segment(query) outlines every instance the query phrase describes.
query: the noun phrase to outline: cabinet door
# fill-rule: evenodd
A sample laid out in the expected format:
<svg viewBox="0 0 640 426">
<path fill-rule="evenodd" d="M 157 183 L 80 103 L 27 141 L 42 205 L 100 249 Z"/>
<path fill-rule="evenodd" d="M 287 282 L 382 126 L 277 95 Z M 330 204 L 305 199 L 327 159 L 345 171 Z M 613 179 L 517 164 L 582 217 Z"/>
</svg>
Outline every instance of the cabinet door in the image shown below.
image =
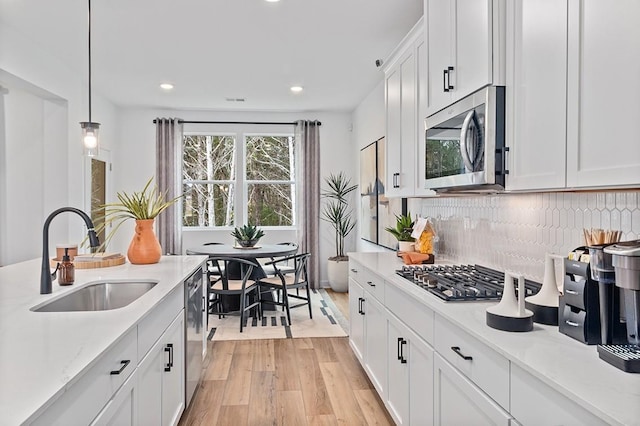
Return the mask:
<svg viewBox="0 0 640 426">
<path fill-rule="evenodd" d="M 415 196 L 436 196 L 435 192 L 426 188 L 425 179 L 426 149 L 426 139 L 425 118 L 427 117 L 428 95 L 428 56 L 427 45 L 424 39 L 418 42 L 415 50 L 416 60 L 416 81 L 417 87 L 416 91 L 417 95 L 416 130 L 415 156 L 417 163 L 414 159 L 415 169 Z"/>
<path fill-rule="evenodd" d="M 451 39 L 453 35 L 452 20 L 452 8 L 455 9 L 455 1 L 445 0 L 424 0 L 424 12 L 426 16 L 426 40 L 428 48 L 428 96 L 427 115 L 430 115 L 445 107 L 451 103 L 451 96 L 444 74 L 449 66 L 455 66 L 452 62 L 452 46 Z"/>
<path fill-rule="evenodd" d="M 399 182 L 402 165 L 401 152 L 402 139 L 401 130 L 401 85 L 402 73 L 400 67 L 395 67 L 388 71 L 385 77 L 386 103 L 386 183 L 385 192 L 387 196 L 397 196 L 399 191 Z"/>
<path fill-rule="evenodd" d="M 136 385 L 137 381 L 137 375 L 135 373 L 127 379 L 127 380 L 101 412 L 91 424 L 93 426 L 132 426 L 137 424 L 137 389 Z"/>
<path fill-rule="evenodd" d="M 180 313 L 154 345 L 140 364 L 138 368 L 138 418 L 140 424 L 167 425 L 176 425 L 184 409 L 184 331 L 184 310 Z"/>
<path fill-rule="evenodd" d="M 506 180 L 507 189 L 514 190 L 565 188 L 566 148 L 566 80 L 567 0 L 515 0 L 507 3 L 507 41 L 507 98 L 507 144 L 510 148 L 508 174 Z"/>
<path fill-rule="evenodd" d="M 396 317 L 389 314 L 387 323 L 388 327 L 388 378 L 386 398 L 386 403 L 392 416 L 397 424 L 412 425 L 422 425 L 433 424 L 433 349 Z"/>
<path fill-rule="evenodd" d="M 503 425 L 508 426 L 510 422 L 510 416 L 491 399 L 445 360 L 435 353 L 434 364 L 434 413 L 436 425 Z"/>
<path fill-rule="evenodd" d="M 416 130 L 417 94 L 416 73 L 416 58 L 413 47 L 410 52 L 403 59 L 400 66 L 401 76 L 401 144 L 400 148 L 401 162 L 400 174 L 398 182 L 398 195 L 406 197 L 413 196 L 416 185 L 416 139 L 417 135 Z"/>
<path fill-rule="evenodd" d="M 374 386 L 378 391 L 380 395 L 384 395 L 386 386 L 387 368 L 387 351 L 386 314 L 384 306 L 365 290 L 364 295 L 363 309 L 365 321 L 365 350 L 364 355 L 365 367 L 368 372 Z"/>
<path fill-rule="evenodd" d="M 162 379 L 162 425 L 176 425 L 185 407 L 185 378 L 184 323 L 184 315 L 180 314 L 167 330 L 164 335 L 165 348 L 170 350 L 164 352 L 165 360 L 168 356 L 169 366 L 165 364 Z"/>
<path fill-rule="evenodd" d="M 351 346 L 359 360 L 363 363 L 364 345 L 364 319 L 361 308 L 363 299 L 363 290 L 357 282 L 351 278 L 349 278 L 349 316 L 350 328 L 349 337 Z"/>
<path fill-rule="evenodd" d="M 591 187 L 621 185 L 637 185 L 640 181 L 640 146 L 634 125 L 640 116 L 640 80 L 638 76 L 640 69 L 640 50 L 637 45 L 640 38 L 640 2 L 633 0 L 605 2 L 595 0 L 569 1 L 568 113 L 567 160 L 567 187 Z"/>
<path fill-rule="evenodd" d="M 492 0 L 455 0 L 455 7 L 455 30 L 453 55 L 455 59 L 454 70 L 450 74 L 449 80 L 454 88 L 451 93 L 455 101 L 464 97 L 487 85 L 492 83 Z"/>
</svg>

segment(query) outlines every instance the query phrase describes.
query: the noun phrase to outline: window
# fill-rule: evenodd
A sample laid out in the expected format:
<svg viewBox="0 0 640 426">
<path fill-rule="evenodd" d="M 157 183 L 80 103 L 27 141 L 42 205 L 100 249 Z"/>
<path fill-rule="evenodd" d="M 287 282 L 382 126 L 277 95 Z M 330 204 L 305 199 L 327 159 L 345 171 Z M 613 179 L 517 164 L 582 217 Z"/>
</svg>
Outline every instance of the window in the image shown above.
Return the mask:
<svg viewBox="0 0 640 426">
<path fill-rule="evenodd" d="M 183 142 L 183 227 L 230 227 L 236 224 L 249 223 L 261 226 L 293 226 L 295 222 L 295 146 L 293 134 L 185 134 Z"/>
</svg>

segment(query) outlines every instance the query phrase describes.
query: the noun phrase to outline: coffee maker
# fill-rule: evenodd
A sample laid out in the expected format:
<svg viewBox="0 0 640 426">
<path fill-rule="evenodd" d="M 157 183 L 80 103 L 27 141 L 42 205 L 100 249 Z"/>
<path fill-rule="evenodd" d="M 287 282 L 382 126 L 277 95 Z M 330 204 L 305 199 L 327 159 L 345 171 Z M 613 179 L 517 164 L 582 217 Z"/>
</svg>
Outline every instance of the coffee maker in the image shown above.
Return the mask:
<svg viewBox="0 0 640 426">
<path fill-rule="evenodd" d="M 626 324 L 626 334 L 627 344 L 621 345 L 601 345 L 597 347 L 600 358 L 627 372 L 640 373 L 640 250 L 640 240 L 634 241 L 622 242 L 604 247 L 604 253 L 612 255 L 612 262 L 615 272 L 615 286 L 619 288 L 623 297 L 623 311 Z"/>
</svg>

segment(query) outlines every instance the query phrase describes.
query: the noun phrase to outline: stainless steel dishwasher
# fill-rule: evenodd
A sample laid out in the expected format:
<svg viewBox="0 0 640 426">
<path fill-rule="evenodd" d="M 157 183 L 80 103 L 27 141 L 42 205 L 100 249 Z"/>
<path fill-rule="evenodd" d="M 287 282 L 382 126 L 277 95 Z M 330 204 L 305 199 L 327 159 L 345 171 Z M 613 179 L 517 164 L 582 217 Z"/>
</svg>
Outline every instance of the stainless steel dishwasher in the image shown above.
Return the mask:
<svg viewBox="0 0 640 426">
<path fill-rule="evenodd" d="M 185 330 L 186 342 L 185 346 L 186 390 L 186 401 L 185 408 L 189 406 L 195 391 L 199 383 L 202 371 L 204 332 L 204 309 L 203 268 L 200 268 L 185 280 Z"/>
</svg>

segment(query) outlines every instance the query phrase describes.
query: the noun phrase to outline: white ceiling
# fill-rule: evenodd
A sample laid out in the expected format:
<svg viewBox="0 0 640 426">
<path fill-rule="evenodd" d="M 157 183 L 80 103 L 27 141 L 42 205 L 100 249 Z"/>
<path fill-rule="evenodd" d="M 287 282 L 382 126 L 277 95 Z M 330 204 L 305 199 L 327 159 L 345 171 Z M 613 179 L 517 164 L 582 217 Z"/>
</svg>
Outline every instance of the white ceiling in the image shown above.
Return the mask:
<svg viewBox="0 0 640 426">
<path fill-rule="evenodd" d="M 381 80 L 381 72 L 375 65 L 375 59 L 385 58 L 422 15 L 423 0 L 282 0 L 278 3 L 269 3 L 263 0 L 92 0 L 92 34 L 93 90 L 99 92 L 119 106 L 183 109 L 310 111 L 329 110 L 351 111 Z M 24 33 L 78 69 L 87 70 L 87 0 L 0 0 L 0 21 Z M 161 82 L 172 82 L 176 88 L 167 94 L 158 87 Z M 303 85 L 304 92 L 293 95 L 288 88 L 293 85 Z M 245 98 L 246 102 L 228 102 L 225 98 Z"/>
</svg>

